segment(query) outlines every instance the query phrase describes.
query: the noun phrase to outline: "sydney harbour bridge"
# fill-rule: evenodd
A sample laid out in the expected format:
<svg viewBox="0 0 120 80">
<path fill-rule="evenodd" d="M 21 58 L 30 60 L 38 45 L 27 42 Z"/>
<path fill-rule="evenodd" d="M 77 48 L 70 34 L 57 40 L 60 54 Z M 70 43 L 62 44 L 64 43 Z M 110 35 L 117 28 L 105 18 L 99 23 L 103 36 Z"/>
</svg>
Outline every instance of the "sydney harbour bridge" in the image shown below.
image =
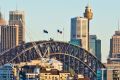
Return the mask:
<svg viewBox="0 0 120 80">
<path fill-rule="evenodd" d="M 105 68 L 105 67 L 97 58 L 87 51 L 79 46 L 76 46 L 69 43 L 57 41 L 35 41 L 37 42 L 32 42 L 24 43 L 20 45 L 6 51 L 0 54 L 0 65 L 2 65 L 8 63 L 14 63 L 27 62 L 31 60 L 40 59 L 43 55 L 43 57 L 47 57 L 46 54 L 50 53 L 49 56 L 50 58 L 54 57 L 58 60 L 62 62 L 63 62 L 64 68 L 63 66 L 63 70 L 68 71 L 70 71 L 72 69 L 75 73 L 82 74 L 85 76 L 90 78 L 90 80 L 96 80 L 97 76 L 97 69 Z"/>
</svg>

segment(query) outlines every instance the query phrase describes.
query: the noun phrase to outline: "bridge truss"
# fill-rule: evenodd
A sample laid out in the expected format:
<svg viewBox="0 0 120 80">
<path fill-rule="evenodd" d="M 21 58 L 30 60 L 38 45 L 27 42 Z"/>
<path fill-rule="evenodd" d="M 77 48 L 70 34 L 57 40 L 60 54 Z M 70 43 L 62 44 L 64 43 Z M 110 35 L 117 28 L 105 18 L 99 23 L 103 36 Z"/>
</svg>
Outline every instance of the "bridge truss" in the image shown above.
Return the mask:
<svg viewBox="0 0 120 80">
<path fill-rule="evenodd" d="M 35 48 L 36 47 L 38 48 L 40 53 L 45 57 L 48 57 L 44 54 L 50 53 L 49 56 L 50 58 L 54 57 L 58 60 L 62 62 L 63 62 L 64 68 L 63 66 L 63 70 L 67 71 L 74 70 L 75 73 L 79 73 L 90 78 L 90 80 L 96 80 L 97 74 L 97 69 L 105 68 L 105 66 L 94 56 L 90 53 L 84 49 L 78 46 L 73 45 L 68 43 L 55 41 L 37 41 L 35 46 L 33 46 L 32 42 L 26 43 L 27 44 L 22 44 L 18 46 L 6 51 L 6 52 L 1 53 L 0 58 L 0 65 L 2 65 L 8 63 L 14 63 L 27 62 L 31 60 L 40 59 L 40 57 Z"/>
</svg>

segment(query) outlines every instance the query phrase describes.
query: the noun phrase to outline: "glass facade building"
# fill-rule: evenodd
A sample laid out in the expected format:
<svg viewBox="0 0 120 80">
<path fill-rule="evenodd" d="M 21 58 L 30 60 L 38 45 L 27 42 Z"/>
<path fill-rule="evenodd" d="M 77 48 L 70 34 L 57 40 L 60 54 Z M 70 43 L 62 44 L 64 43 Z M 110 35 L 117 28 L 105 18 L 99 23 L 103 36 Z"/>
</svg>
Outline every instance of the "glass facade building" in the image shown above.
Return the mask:
<svg viewBox="0 0 120 80">
<path fill-rule="evenodd" d="M 97 80 L 107 80 L 107 69 L 98 69 L 97 72 Z"/>
<path fill-rule="evenodd" d="M 90 35 L 89 39 L 90 37 L 89 42 L 89 44 L 90 52 L 95 56 L 101 61 L 101 40 L 96 38 L 98 37 L 95 35 Z"/>
</svg>

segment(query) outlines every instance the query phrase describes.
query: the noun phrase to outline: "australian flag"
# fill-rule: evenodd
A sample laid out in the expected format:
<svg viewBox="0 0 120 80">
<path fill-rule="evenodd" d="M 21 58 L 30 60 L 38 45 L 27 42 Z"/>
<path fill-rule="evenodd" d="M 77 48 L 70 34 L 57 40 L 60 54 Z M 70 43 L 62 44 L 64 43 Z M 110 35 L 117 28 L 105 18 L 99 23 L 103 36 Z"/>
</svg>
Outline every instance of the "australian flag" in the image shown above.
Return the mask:
<svg viewBox="0 0 120 80">
<path fill-rule="evenodd" d="M 56 31 L 61 34 L 62 34 L 62 31 L 58 30 Z"/>
<path fill-rule="evenodd" d="M 48 31 L 47 30 L 43 30 L 43 32 L 48 34 Z"/>
</svg>

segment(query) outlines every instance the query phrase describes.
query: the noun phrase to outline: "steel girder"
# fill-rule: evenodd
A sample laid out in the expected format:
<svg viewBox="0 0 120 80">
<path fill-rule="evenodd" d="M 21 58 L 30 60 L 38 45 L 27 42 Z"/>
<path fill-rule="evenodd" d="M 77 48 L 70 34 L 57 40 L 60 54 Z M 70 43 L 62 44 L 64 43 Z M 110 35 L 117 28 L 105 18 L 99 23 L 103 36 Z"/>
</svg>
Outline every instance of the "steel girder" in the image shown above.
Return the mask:
<svg viewBox="0 0 120 80">
<path fill-rule="evenodd" d="M 35 48 L 36 48 L 35 46 L 37 46 L 37 47 L 39 50 L 42 55 L 46 57 L 45 53 L 46 54 L 48 54 L 48 52 L 50 52 L 50 57 L 57 57 L 55 58 L 63 62 L 64 66 L 64 70 L 70 71 L 71 69 L 75 71 L 75 73 L 79 73 L 84 75 L 88 77 L 92 80 L 95 80 L 97 76 L 96 73 L 97 73 L 97 69 L 105 68 L 105 66 L 94 56 L 90 53 L 84 49 L 78 46 L 73 45 L 68 43 L 55 41 L 39 41 L 34 43 L 36 43 L 36 45 L 34 46 L 33 46 L 32 42 L 24 44 L 22 44 L 16 47 L 6 51 L 5 53 L 1 53 L 0 58 L 0 64 L 2 65 L 6 63 L 16 63 L 28 61 L 36 59 L 40 59 L 40 57 Z M 48 49 L 49 47 L 49 50 Z"/>
</svg>

